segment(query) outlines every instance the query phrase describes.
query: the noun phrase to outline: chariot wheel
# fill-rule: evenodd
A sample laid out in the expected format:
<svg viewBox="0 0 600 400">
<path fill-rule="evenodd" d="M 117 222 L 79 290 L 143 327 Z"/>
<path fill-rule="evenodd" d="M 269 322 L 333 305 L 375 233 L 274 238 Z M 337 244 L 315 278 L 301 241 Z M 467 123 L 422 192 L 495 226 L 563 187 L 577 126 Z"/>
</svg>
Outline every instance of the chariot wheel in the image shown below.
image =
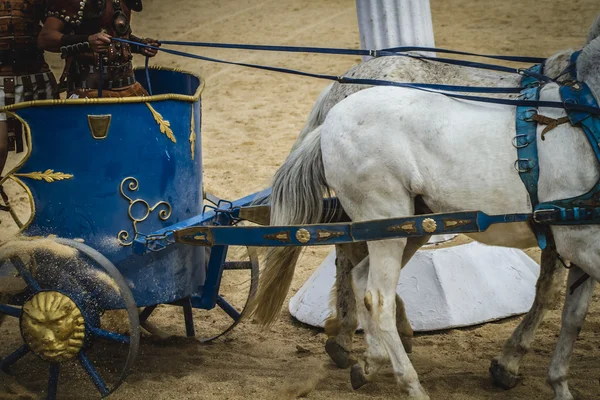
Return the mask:
<svg viewBox="0 0 600 400">
<path fill-rule="evenodd" d="M 237 326 L 244 314 L 247 304 L 254 296 L 258 287 L 259 267 L 258 255 L 255 249 L 250 247 L 235 247 L 218 246 L 206 249 L 206 283 L 202 296 L 183 299 L 172 304 L 182 307 L 185 324 L 185 332 L 188 337 L 194 337 L 202 343 L 207 343 L 224 336 Z M 158 306 L 151 306 L 144 309 L 140 315 L 142 326 L 156 336 L 164 338 L 169 337 L 171 333 L 162 330 L 166 320 L 169 325 L 179 325 L 181 320 L 181 314 L 172 312 L 172 307 L 161 307 L 155 314 L 159 318 L 148 319 Z M 209 294 L 212 287 L 219 287 L 218 293 Z M 214 308 L 207 309 L 211 304 L 214 295 Z M 222 264 L 223 268 L 220 274 L 218 267 Z"/>
<path fill-rule="evenodd" d="M 66 239 L 40 239 L 23 242 L 28 249 L 8 248 L 11 242 L 0 247 L 0 276 L 9 276 L 17 273 L 23 284 L 21 293 L 4 294 L 5 301 L 0 304 L 0 311 L 6 315 L 6 322 L 2 329 L 13 328 L 19 333 L 9 339 L 5 333 L 0 344 L 0 369 L 15 376 L 19 384 L 37 393 L 44 392 L 46 399 L 57 399 L 62 374 L 72 382 L 83 370 L 101 397 L 106 397 L 119 387 L 130 371 L 138 354 L 140 333 L 137 309 L 131 292 L 122 276 L 113 264 L 99 252 L 82 243 Z M 127 313 L 129 325 L 126 333 L 107 330 L 101 326 L 101 317 L 104 311 L 111 309 L 124 309 Z M 76 395 L 80 396 L 85 384 L 78 386 Z M 46 372 L 47 379 L 39 379 Z M 25 356 L 34 355 L 20 362 Z M 115 370 L 115 363 L 121 367 Z"/>
</svg>

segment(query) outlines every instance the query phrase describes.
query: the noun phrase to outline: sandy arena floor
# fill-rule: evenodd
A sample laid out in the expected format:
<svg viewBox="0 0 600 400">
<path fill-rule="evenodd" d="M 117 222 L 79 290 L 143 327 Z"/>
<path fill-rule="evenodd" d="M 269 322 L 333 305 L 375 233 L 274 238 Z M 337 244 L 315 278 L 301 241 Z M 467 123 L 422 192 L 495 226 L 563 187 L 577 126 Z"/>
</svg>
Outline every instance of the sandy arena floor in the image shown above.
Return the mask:
<svg viewBox="0 0 600 400">
<path fill-rule="evenodd" d="M 400 398 L 389 368 L 379 381 L 355 392 L 351 389 L 348 371 L 335 368 L 324 353 L 325 333 L 295 322 L 288 313 L 287 304 L 281 318 L 270 331 L 262 331 L 250 324 L 240 326 L 226 339 L 207 345 L 184 339 L 170 340 L 165 343 L 149 337 L 143 337 L 141 352 L 132 375 L 111 398 L 127 400 L 154 399 L 283 399 L 304 396 L 310 399 L 379 399 Z M 268 186 L 272 175 L 288 153 L 317 96 L 329 82 L 159 55 L 153 63 L 200 73 L 207 80 L 203 98 L 203 152 L 206 189 L 224 198 L 235 199 Z M 144 0 L 145 10 L 133 20 L 133 30 L 139 36 L 150 36 L 162 39 L 358 48 L 359 40 L 354 0 L 204 0 Z M 582 46 L 589 26 L 599 11 L 597 0 L 558 1 L 504 0 L 431 0 L 437 46 L 477 52 L 548 56 L 558 50 Z M 551 399 L 553 394 L 544 381 L 560 325 L 560 310 L 550 312 L 522 366 L 523 384 L 509 392 L 493 387 L 487 372 L 490 359 L 497 354 L 520 319 L 516 318 L 466 329 L 456 329 L 417 336 L 411 358 L 424 386 L 433 399 Z M 570 384 L 578 399 L 599 399 L 600 395 L 598 356 L 600 352 L 600 308 L 596 302 L 591 308 L 572 360 Z M 356 57 L 281 54 L 201 49 L 203 55 L 340 75 L 360 60 Z M 61 375 L 60 399 L 88 399 L 94 388 L 82 373 Z M 299 264 L 291 295 L 301 287 L 330 249 L 311 249 L 306 251 Z M 151 320 L 169 331 L 184 334 L 180 311 L 165 307 Z M 11 378 L 0 374 L 0 399 L 36 399 Z M 38 388 L 46 386 L 39 369 L 27 370 L 36 361 L 30 357 L 17 369 L 26 376 L 20 383 Z M 9 322 L 0 327 L 0 354 L 5 354 L 15 341 L 16 323 Z M 197 329 L 201 332 L 225 320 L 223 315 L 198 313 Z M 231 290 L 247 287 L 246 277 L 234 277 L 227 283 Z M 52 57 L 53 70 L 60 75 L 60 59 Z M 364 348 L 360 335 L 355 342 L 356 355 Z M 539 253 L 533 249 L 529 254 L 538 261 Z"/>
</svg>

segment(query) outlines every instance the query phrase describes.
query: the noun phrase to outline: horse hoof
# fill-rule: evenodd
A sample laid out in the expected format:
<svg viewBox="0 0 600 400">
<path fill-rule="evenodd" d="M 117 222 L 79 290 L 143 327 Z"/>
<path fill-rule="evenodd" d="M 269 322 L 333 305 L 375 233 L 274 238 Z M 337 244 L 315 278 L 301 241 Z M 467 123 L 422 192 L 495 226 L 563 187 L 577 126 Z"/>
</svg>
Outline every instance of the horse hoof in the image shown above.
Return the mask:
<svg viewBox="0 0 600 400">
<path fill-rule="evenodd" d="M 357 390 L 369 382 L 367 380 L 362 367 L 358 362 L 352 366 L 350 375 L 351 377 L 351 383 L 353 390 Z"/>
<path fill-rule="evenodd" d="M 403 345 L 405 352 L 408 354 L 412 353 L 413 337 L 403 336 L 401 336 L 401 341 Z"/>
<path fill-rule="evenodd" d="M 520 380 L 520 376 L 514 374 L 510 372 L 502 365 L 495 359 L 493 359 L 490 366 L 489 371 L 491 375 L 493 381 L 495 385 L 501 388 L 506 389 L 511 389 L 515 387 L 519 384 Z"/>
<path fill-rule="evenodd" d="M 325 347 L 326 351 L 337 367 L 344 369 L 350 367 L 350 352 L 345 349 L 339 344 L 334 340 L 336 339 L 332 337 L 327 339 Z"/>
</svg>

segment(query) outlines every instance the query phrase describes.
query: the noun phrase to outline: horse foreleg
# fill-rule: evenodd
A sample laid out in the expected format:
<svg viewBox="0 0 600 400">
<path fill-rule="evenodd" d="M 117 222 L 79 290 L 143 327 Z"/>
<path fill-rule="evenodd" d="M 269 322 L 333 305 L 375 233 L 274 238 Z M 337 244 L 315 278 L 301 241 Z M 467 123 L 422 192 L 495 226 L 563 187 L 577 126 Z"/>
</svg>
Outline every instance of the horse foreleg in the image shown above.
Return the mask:
<svg viewBox="0 0 600 400">
<path fill-rule="evenodd" d="M 493 359 L 489 370 L 493 380 L 496 385 L 506 389 L 514 388 L 519 382 L 519 368 L 523 357 L 529 350 L 537 330 L 548 310 L 554 307 L 557 302 L 559 293 L 563 283 L 566 271 L 559 260 L 556 249 L 550 247 L 542 251 L 540 274 L 536 284 L 536 294 L 532 307 L 504 345 L 502 354 Z"/>
<path fill-rule="evenodd" d="M 583 276 L 584 272 L 580 268 L 573 266 L 569 273 L 566 297 L 562 315 L 562 323 L 559 338 L 550 365 L 548 376 L 548 381 L 555 393 L 555 400 L 570 400 L 574 399 L 568 388 L 567 376 L 569 369 L 569 365 L 572 354 L 574 344 L 582 328 L 594 290 L 595 280 L 590 278 L 578 287 L 571 293 L 571 288 L 574 283 Z"/>
<path fill-rule="evenodd" d="M 518 372 L 522 359 L 529 349 L 534 338 L 535 333 L 547 312 L 556 302 L 566 272 L 559 260 L 555 249 L 549 248 L 542 252 L 540 275 L 536 284 L 536 295 L 531 308 L 505 344 L 503 350 L 503 354 L 493 359 L 490 372 L 494 381 L 498 386 L 508 389 L 517 386 L 519 379 Z"/>
</svg>

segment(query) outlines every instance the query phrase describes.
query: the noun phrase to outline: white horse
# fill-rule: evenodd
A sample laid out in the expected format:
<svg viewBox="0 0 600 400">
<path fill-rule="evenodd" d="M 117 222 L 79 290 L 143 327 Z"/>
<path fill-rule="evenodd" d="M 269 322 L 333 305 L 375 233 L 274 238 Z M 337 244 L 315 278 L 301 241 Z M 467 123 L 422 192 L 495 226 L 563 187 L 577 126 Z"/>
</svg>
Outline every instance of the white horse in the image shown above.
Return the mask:
<svg viewBox="0 0 600 400">
<path fill-rule="evenodd" d="M 322 217 L 322 197 L 331 187 L 352 221 L 360 221 L 414 215 L 420 200 L 432 211 L 441 212 L 477 209 L 492 214 L 532 212 L 527 193 L 513 165 L 517 154 L 510 141 L 515 135 L 515 108 L 455 100 L 440 94 L 401 88 L 377 87 L 355 93 L 332 108 L 322 125 L 309 133 L 276 174 L 273 186 L 271 225 L 282 225 L 315 223 Z M 353 281 L 359 316 L 368 346 L 363 360 L 353 366 L 351 376 L 355 388 L 373 379 L 383 364 L 390 360 L 400 387 L 413 399 L 428 399 L 404 350 L 395 324 L 396 302 L 395 289 L 401 269 L 420 244 L 408 239 L 396 239 L 368 243 L 370 263 L 366 258 L 353 270 Z M 557 252 L 574 264 L 569 274 L 570 285 L 587 272 L 592 278 L 567 295 L 559 341 L 551 362 L 548 378 L 558 400 L 572 399 L 566 379 L 573 343 L 582 325 L 596 280 L 600 279 L 600 247 L 596 241 L 600 230 L 597 226 L 552 226 Z M 580 128 L 562 124 L 538 144 L 540 170 L 539 195 L 541 201 L 573 197 L 585 192 L 599 180 L 600 172 L 595 156 Z M 276 318 L 289 288 L 300 249 L 291 247 L 270 249 L 258 294 L 250 308 L 259 323 L 268 324 Z M 487 232 L 470 235 L 483 243 L 522 248 L 533 247 L 537 241 L 526 223 L 494 225 Z M 577 79 L 588 84 L 597 99 L 600 95 L 600 41 L 596 24 L 577 64 Z M 547 84 L 541 91 L 541 100 L 560 101 L 557 84 Z M 553 118 L 565 116 L 564 110 L 539 108 L 540 113 Z"/>
<path fill-rule="evenodd" d="M 404 82 L 439 83 L 468 86 L 507 87 L 519 87 L 521 76 L 481 69 L 468 68 L 402 56 L 387 56 L 372 59 L 350 69 L 344 76 L 355 78 L 364 78 Z M 547 248 L 542 258 L 542 270 L 538 280 L 536 297 L 531 309 L 505 347 L 505 354 L 494 362 L 491 371 L 495 382 L 502 387 L 514 387 L 518 381 L 518 372 L 520 361 L 530 347 L 535 333 L 547 311 L 552 307 L 566 271 L 558 260 L 553 248 Z M 336 281 L 331 295 L 336 310 L 325 323 L 325 330 L 329 336 L 326 346 L 326 350 L 335 363 L 342 368 L 348 367 L 351 359 L 350 354 L 353 337 L 358 325 L 355 301 L 351 283 L 351 269 L 368 255 L 366 243 L 336 245 Z M 334 83 L 326 88 L 319 96 L 315 105 L 293 148 L 292 152 L 303 142 L 307 135 L 322 124 L 330 109 L 349 95 L 370 87 L 366 85 L 344 84 Z M 406 351 L 411 352 L 413 332 L 407 317 L 402 299 L 397 296 L 397 328 Z M 572 49 L 557 53 L 548 59 L 544 67 L 544 74 L 553 77 L 558 76 L 569 64 Z M 405 255 L 407 261 L 419 247 L 428 241 L 429 237 L 413 239 Z M 589 35 L 590 39 L 596 37 L 600 28 L 600 18 L 592 27 Z M 416 207 L 418 213 L 424 214 L 431 211 L 418 199 Z M 562 79 L 571 79 L 570 74 L 566 74 Z M 514 97 L 517 95 L 496 95 L 503 97 Z"/>
<path fill-rule="evenodd" d="M 476 69 L 438 63 L 400 56 L 391 56 L 372 59 L 356 66 L 347 72 L 345 76 L 356 78 L 366 78 L 405 82 L 440 83 L 471 86 L 517 86 L 520 80 L 518 76 L 486 70 Z M 531 308 L 504 347 L 503 354 L 495 358 L 490 369 L 494 382 L 501 387 L 508 388 L 514 387 L 518 383 L 520 362 L 531 346 L 535 333 L 548 310 L 554 307 L 566 271 L 559 260 L 554 247 L 549 247 L 542 252 L 542 265 L 536 288 L 536 296 Z M 325 330 L 329 337 L 326 346 L 326 350 L 336 364 L 342 368 L 348 367 L 351 359 L 350 354 L 354 332 L 358 325 L 354 296 L 350 276 L 352 268 L 365 258 L 368 253 L 366 243 L 336 245 L 336 280 L 332 293 L 332 301 L 335 305 L 335 311 L 325 323 Z M 336 104 L 353 93 L 369 87 L 368 85 L 355 85 L 335 83 L 327 87 L 320 95 L 291 152 L 304 141 L 306 135 L 321 125 L 330 109 Z M 406 351 L 411 352 L 413 331 L 407 318 L 402 300 L 397 296 L 397 328 Z M 544 66 L 544 74 L 553 77 L 558 76 L 568 64 L 572 50 L 556 53 L 548 59 Z M 588 42 L 600 35 L 600 17 L 589 30 Z M 415 250 L 430 238 L 411 239 L 415 244 L 409 243 L 408 247 Z M 417 200 L 416 213 L 429 213 L 426 206 Z M 569 74 L 565 74 L 562 79 L 573 79 Z M 411 255 L 405 249 L 405 258 Z"/>
</svg>

